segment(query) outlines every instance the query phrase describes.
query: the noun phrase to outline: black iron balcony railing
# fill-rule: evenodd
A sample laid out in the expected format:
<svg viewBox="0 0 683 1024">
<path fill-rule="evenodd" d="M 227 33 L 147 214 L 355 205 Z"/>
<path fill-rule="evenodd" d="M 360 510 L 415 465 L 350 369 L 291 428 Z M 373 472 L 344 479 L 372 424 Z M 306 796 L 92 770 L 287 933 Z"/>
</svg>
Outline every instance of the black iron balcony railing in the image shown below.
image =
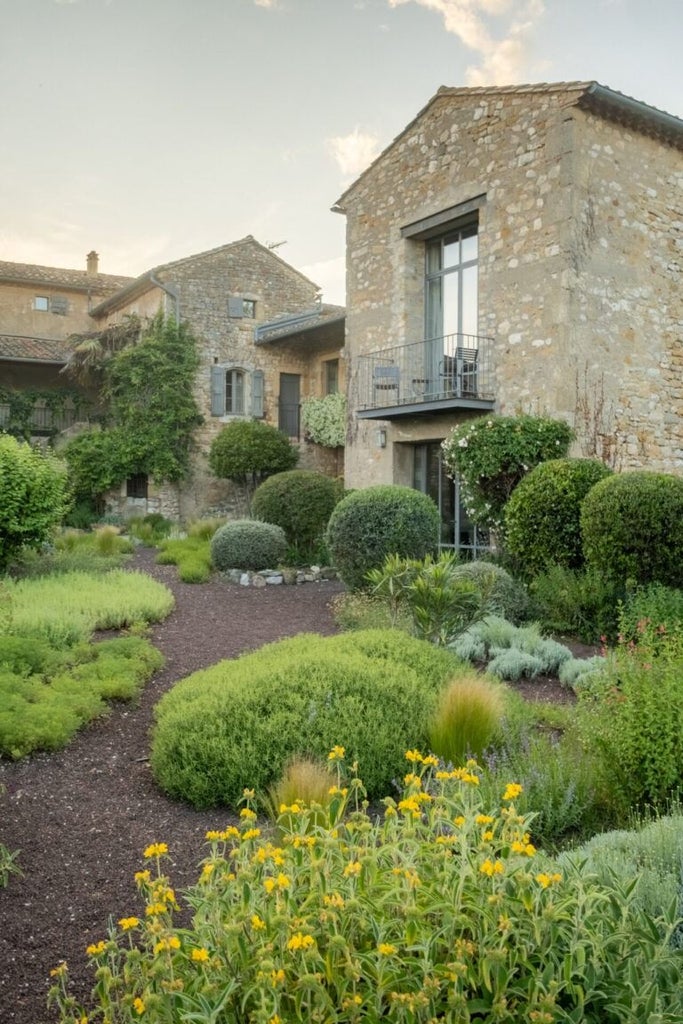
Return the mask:
<svg viewBox="0 0 683 1024">
<path fill-rule="evenodd" d="M 427 410 L 426 406 L 440 408 L 468 407 L 481 408 L 492 407 L 495 398 L 492 363 L 493 339 L 482 336 L 456 334 L 388 348 L 357 357 L 357 390 L 359 415 L 370 418 L 378 415 L 379 411 L 399 415 Z"/>
</svg>

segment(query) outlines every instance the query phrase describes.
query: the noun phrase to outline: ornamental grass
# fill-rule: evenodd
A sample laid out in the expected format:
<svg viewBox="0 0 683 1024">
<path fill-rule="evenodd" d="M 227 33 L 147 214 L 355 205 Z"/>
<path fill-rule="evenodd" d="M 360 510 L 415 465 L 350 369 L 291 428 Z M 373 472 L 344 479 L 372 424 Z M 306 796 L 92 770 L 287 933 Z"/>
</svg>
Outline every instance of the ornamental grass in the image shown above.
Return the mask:
<svg viewBox="0 0 683 1024">
<path fill-rule="evenodd" d="M 676 922 L 672 913 L 655 922 L 634 906 L 628 891 L 610 883 L 600 884 L 570 863 L 564 868 L 538 854 L 529 838 L 530 819 L 515 809 L 522 787 L 513 780 L 502 788 L 494 805 L 482 803 L 476 763 L 444 772 L 435 758 L 411 749 L 401 797 L 385 799 L 381 821 L 368 817 L 361 780 L 342 774 L 343 747 L 330 753 L 335 792 L 326 812 L 318 805 L 283 811 L 277 843 L 262 833 L 246 791 L 238 824 L 206 833 L 208 846 L 197 882 L 181 900 L 165 870 L 174 850 L 161 840 L 144 850 L 146 867 L 137 873 L 138 903 L 87 950 L 97 979 L 89 1006 L 81 1007 L 70 994 L 67 964 L 55 966 L 49 999 L 62 1024 L 201 1021 L 283 1024 L 290 1022 L 472 1022 L 506 1024 L 627 1024 L 680 1021 L 683 1010 L 682 956 L 668 944 Z M 184 900 L 194 913 L 189 927 L 177 927 L 174 916 Z"/>
</svg>

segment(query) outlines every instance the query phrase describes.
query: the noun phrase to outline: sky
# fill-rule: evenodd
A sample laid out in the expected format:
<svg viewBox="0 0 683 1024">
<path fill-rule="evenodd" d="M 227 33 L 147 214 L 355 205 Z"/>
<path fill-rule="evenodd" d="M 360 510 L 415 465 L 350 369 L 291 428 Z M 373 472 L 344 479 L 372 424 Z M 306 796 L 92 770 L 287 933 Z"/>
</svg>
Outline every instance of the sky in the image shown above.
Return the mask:
<svg viewBox="0 0 683 1024">
<path fill-rule="evenodd" d="M 509 85 L 527 82 L 593 80 L 683 118 L 683 0 L 0 0 L 0 260 L 84 269 L 90 249 L 100 253 L 100 272 L 135 276 L 161 264 L 219 246 L 251 234 L 321 286 L 325 302 L 344 303 L 345 221 L 330 208 L 353 180 L 392 141 L 441 86 Z"/>
</svg>

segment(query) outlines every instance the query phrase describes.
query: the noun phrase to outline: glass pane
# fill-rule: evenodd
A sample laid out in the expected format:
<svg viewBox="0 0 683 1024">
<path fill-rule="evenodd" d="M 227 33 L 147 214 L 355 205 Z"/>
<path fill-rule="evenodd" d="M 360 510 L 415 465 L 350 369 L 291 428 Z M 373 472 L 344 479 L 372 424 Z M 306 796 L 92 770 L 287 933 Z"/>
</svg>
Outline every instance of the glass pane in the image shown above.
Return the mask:
<svg viewBox="0 0 683 1024">
<path fill-rule="evenodd" d="M 426 271 L 428 275 L 437 272 L 441 269 L 441 239 L 428 243 L 426 249 Z"/>
<path fill-rule="evenodd" d="M 244 374 L 239 371 L 234 371 L 234 403 L 235 405 L 234 412 L 241 415 L 244 414 Z"/>
<path fill-rule="evenodd" d="M 446 336 L 459 333 L 459 274 L 454 272 L 443 276 L 443 335 Z"/>
<path fill-rule="evenodd" d="M 462 311 L 461 330 L 462 334 L 476 336 L 478 332 L 478 270 L 477 265 L 463 269 L 462 274 Z M 463 347 L 475 347 L 470 344 Z"/>
<path fill-rule="evenodd" d="M 426 298 L 427 309 L 426 324 L 426 334 L 428 339 L 439 338 L 443 335 L 443 327 L 441 301 L 442 287 L 442 278 L 437 278 L 432 280 L 427 281 L 426 286 L 427 291 Z"/>
<path fill-rule="evenodd" d="M 469 262 L 477 259 L 478 255 L 478 236 L 476 226 L 463 232 L 462 243 L 462 263 Z"/>
<path fill-rule="evenodd" d="M 451 236 L 447 236 L 444 240 L 443 265 L 443 269 L 456 266 L 460 263 L 460 233 Z"/>
</svg>

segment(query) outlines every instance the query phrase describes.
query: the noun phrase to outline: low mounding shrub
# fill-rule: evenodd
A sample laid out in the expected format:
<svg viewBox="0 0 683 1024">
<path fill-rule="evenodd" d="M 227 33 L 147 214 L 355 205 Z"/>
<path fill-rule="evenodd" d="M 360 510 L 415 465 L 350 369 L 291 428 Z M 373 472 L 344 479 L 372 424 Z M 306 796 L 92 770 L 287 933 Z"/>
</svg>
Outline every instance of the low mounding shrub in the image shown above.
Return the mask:
<svg viewBox="0 0 683 1024">
<path fill-rule="evenodd" d="M 450 653 L 394 631 L 343 634 L 332 638 L 305 636 L 267 646 L 256 652 L 189 676 L 166 694 L 157 706 L 151 758 L 155 778 L 166 792 L 200 807 L 238 804 L 245 786 L 252 785 L 263 791 L 280 776 L 285 765 L 294 755 L 323 759 L 336 738 L 345 746 L 351 758 L 363 764 L 367 787 L 373 797 L 386 795 L 400 770 L 405 747 L 426 741 L 426 725 L 440 689 L 460 664 Z"/>
<path fill-rule="evenodd" d="M 472 580 L 486 597 L 486 604 L 489 612 L 515 623 L 522 621 L 526 617 L 529 601 L 526 589 L 523 584 L 516 580 L 502 567 L 484 560 L 476 560 L 455 565 L 454 577 Z"/>
<path fill-rule="evenodd" d="M 679 917 L 683 917 L 683 890 L 681 884 L 681 865 L 683 861 L 683 817 L 679 812 L 644 823 L 633 829 L 607 832 L 595 836 L 579 848 L 563 853 L 559 859 L 561 866 L 575 862 L 585 874 L 595 874 L 601 883 L 608 883 L 615 877 L 622 886 L 631 885 L 635 880 L 634 903 L 654 918 L 662 918 L 672 905 L 676 906 Z M 677 948 L 683 948 L 683 930 L 679 925 L 673 938 Z"/>
<path fill-rule="evenodd" d="M 209 453 L 209 466 L 217 477 L 229 479 L 237 483 L 245 484 L 252 490 L 269 475 L 292 469 L 298 461 L 299 453 L 283 432 L 260 420 L 235 420 L 221 429 L 212 442 Z"/>
<path fill-rule="evenodd" d="M 683 1009 L 681 958 L 667 941 L 674 922 L 662 933 L 632 902 L 625 887 L 599 883 L 571 864 L 564 868 L 537 853 L 528 837 L 530 818 L 518 814 L 514 803 L 520 788 L 515 782 L 499 788 L 491 804 L 482 801 L 475 767 L 430 773 L 434 760 L 410 749 L 407 782 L 397 802 L 388 799 L 383 822 L 360 811 L 343 818 L 344 806 L 363 794 L 357 778 L 337 787 L 342 795 L 325 810 L 287 807 L 280 819 L 281 842 L 263 839 L 250 806 L 243 807 L 241 824 L 206 833 L 209 845 L 197 883 L 188 894 L 194 919 L 180 929 L 173 920 L 176 904 L 172 880 L 164 873 L 168 844 L 156 841 L 145 850 L 146 870 L 135 874 L 140 895 L 139 916 L 125 916 L 87 950 L 97 974 L 93 1017 L 121 1020 L 251 1021 L 257 1024 L 327 1021 L 339 1024 L 384 1021 L 393 1024 L 466 1021 L 607 1024 L 680 1020 Z M 91 1015 L 71 998 L 66 963 L 54 969 L 50 998 L 63 1024 Z M 336 746 L 329 756 L 335 765 L 344 750 Z"/>
<path fill-rule="evenodd" d="M 212 563 L 216 569 L 223 571 L 230 569 L 255 570 L 275 568 L 283 559 L 287 546 L 285 534 L 281 527 L 256 520 L 234 520 L 219 528 L 213 536 L 210 545 Z"/>
<path fill-rule="evenodd" d="M 334 507 L 326 532 L 325 540 L 335 566 L 344 582 L 352 590 L 367 589 L 366 572 L 381 567 L 387 555 L 393 554 L 418 559 L 435 552 L 438 542 L 440 521 L 438 509 L 430 497 L 412 488 L 392 485 L 379 485 L 350 493 Z"/>
<path fill-rule="evenodd" d="M 465 660 L 474 661 L 488 661 L 488 672 L 501 679 L 518 680 L 524 676 L 533 677 L 539 674 L 556 674 L 563 663 L 571 658 L 571 651 L 565 646 L 551 639 L 543 637 L 537 624 L 517 627 L 501 618 L 490 616 L 482 621 L 474 624 L 451 645 L 456 654 Z"/>
<path fill-rule="evenodd" d="M 288 544 L 301 550 L 312 549 L 322 536 L 331 514 L 341 495 L 340 486 L 335 480 L 321 473 L 307 470 L 292 470 L 271 476 L 258 487 L 254 494 L 251 511 L 254 518 L 280 526 L 284 530 Z"/>
<path fill-rule="evenodd" d="M 570 568 L 581 568 L 584 559 L 581 541 L 580 514 L 583 499 L 594 485 L 612 472 L 600 462 L 592 459 L 562 458 L 541 463 L 519 482 L 505 507 L 504 522 L 506 553 L 514 559 L 521 573 L 529 579 L 553 562 Z"/>
<path fill-rule="evenodd" d="M 627 581 L 634 585 L 645 585 L 654 581 L 676 588 L 683 587 L 683 478 L 655 472 L 628 472 L 606 478 L 594 486 L 585 498 L 581 512 L 581 524 L 584 552 L 588 563 L 607 579 L 617 583 Z"/>
<path fill-rule="evenodd" d="M 558 565 L 550 565 L 529 584 L 530 602 L 529 615 L 550 633 L 577 637 L 587 643 L 595 643 L 603 636 L 616 641 L 619 602 L 625 591 L 623 582 L 609 582 L 595 569 L 574 570 Z"/>
<path fill-rule="evenodd" d="M 683 591 L 655 583 L 630 593 L 620 608 L 619 619 L 619 633 L 622 640 L 636 644 L 648 643 L 658 651 L 671 653 L 676 646 L 679 653 L 683 656 Z"/>
</svg>

